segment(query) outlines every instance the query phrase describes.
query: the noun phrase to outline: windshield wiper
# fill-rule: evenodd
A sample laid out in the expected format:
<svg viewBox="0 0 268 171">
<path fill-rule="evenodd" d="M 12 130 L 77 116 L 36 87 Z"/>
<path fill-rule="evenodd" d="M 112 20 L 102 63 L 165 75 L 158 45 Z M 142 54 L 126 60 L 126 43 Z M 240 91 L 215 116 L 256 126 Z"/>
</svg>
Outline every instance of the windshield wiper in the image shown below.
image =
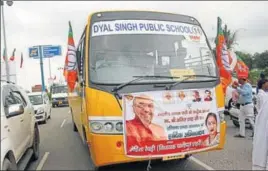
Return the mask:
<svg viewBox="0 0 268 171">
<path fill-rule="evenodd" d="M 149 75 L 145 76 L 133 76 L 134 78 L 136 77 L 136 79 L 134 79 L 130 81 L 119 85 L 113 88 L 112 91 L 113 92 L 117 93 L 117 91 L 130 84 L 134 82 L 136 82 L 144 79 L 151 78 L 170 78 L 168 79 L 180 78 L 180 77 L 164 76 L 160 76 Z"/>
<path fill-rule="evenodd" d="M 171 90 L 171 88 L 189 79 L 195 77 L 202 77 L 211 78 L 215 78 L 212 80 L 215 80 L 219 78 L 215 76 L 205 75 L 184 75 L 184 77 L 187 77 L 173 84 L 169 85 L 166 86 L 166 90 Z"/>
</svg>

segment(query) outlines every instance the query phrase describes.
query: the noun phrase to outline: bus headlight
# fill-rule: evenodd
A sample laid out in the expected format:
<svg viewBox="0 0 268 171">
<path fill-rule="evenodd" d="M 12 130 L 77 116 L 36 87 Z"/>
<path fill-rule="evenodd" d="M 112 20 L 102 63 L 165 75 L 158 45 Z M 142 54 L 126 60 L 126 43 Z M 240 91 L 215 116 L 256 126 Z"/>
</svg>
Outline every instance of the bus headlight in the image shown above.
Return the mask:
<svg viewBox="0 0 268 171">
<path fill-rule="evenodd" d="M 92 130 L 97 131 L 101 130 L 103 126 L 101 123 L 97 122 L 92 122 L 91 125 Z"/>
<path fill-rule="evenodd" d="M 109 122 L 108 122 L 104 124 L 104 130 L 107 132 L 112 132 L 114 127 L 113 123 Z"/>
<path fill-rule="evenodd" d="M 122 121 L 116 120 L 89 120 L 90 130 L 92 133 L 99 134 L 123 134 L 123 125 Z"/>
<path fill-rule="evenodd" d="M 123 130 L 123 123 L 122 122 L 118 122 L 116 125 L 116 130 L 120 132 L 124 131 Z"/>
</svg>

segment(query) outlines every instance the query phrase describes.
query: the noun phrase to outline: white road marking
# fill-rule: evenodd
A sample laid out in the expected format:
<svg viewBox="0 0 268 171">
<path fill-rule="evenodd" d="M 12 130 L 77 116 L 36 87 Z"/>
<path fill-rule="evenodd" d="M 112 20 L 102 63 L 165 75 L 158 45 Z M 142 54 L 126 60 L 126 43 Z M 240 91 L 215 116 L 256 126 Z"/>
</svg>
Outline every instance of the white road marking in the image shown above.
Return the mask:
<svg viewBox="0 0 268 171">
<path fill-rule="evenodd" d="M 214 169 L 201 161 L 196 158 L 191 156 L 190 158 L 189 156 L 189 159 L 198 164 L 207 170 L 216 170 Z"/>
<path fill-rule="evenodd" d="M 64 119 L 61 125 L 61 129 L 66 121 L 66 119 Z"/>
<path fill-rule="evenodd" d="M 42 159 L 38 165 L 36 170 L 41 170 L 44 164 L 47 159 L 49 154 L 51 154 L 49 152 L 45 152 L 45 153 Z"/>
</svg>

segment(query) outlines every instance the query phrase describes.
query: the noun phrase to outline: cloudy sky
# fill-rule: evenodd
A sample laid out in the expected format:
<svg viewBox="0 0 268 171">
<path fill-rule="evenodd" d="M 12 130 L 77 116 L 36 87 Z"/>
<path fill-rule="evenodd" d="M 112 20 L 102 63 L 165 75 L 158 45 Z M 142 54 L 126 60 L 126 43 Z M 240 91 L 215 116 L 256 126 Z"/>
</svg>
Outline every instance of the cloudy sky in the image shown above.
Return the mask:
<svg viewBox="0 0 268 171">
<path fill-rule="evenodd" d="M 237 42 L 240 44 L 235 49 L 250 53 L 261 52 L 268 49 L 268 1 L 250 2 L 251 1 L 239 2 L 204 2 L 185 1 L 181 2 L 172 1 L 168 2 L 154 1 L 132 1 L 119 2 L 113 1 L 109 2 L 101 1 L 83 1 L 79 2 L 75 1 L 48 1 L 39 2 L 29 1 L 21 2 L 15 1 L 12 7 L 5 6 L 5 14 L 8 54 L 11 55 L 13 48 L 17 48 L 16 57 L 16 63 L 13 62 L 12 68 L 17 74 L 17 83 L 29 90 L 33 84 L 41 84 L 39 61 L 28 57 L 28 47 L 38 45 L 45 45 L 49 44 L 62 46 L 62 56 L 58 56 L 51 59 L 51 65 L 52 77 L 56 76 L 58 81 L 62 76 L 62 71 L 58 71 L 58 67 L 63 67 L 66 51 L 68 27 L 68 21 L 71 21 L 74 33 L 75 43 L 79 39 L 86 22 L 88 15 L 92 12 L 100 10 L 126 9 L 143 10 L 154 10 L 166 12 L 178 13 L 193 16 L 199 20 L 209 38 L 215 37 L 216 33 L 217 16 L 221 17 L 224 23 L 228 24 L 229 28 L 233 30 L 239 29 Z M 48 82 L 49 74 L 47 58 L 44 62 L 45 81 Z M 24 63 L 23 68 L 19 68 L 21 52 L 24 56 Z M 3 45 L 3 33 L 1 28 L 1 45 Z"/>
</svg>

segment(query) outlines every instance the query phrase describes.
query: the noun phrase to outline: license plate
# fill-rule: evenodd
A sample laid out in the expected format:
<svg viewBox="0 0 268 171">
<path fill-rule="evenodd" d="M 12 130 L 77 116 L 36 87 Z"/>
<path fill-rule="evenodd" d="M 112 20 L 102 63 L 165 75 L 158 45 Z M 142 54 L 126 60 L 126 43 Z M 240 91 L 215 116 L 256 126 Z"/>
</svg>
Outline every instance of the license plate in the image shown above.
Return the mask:
<svg viewBox="0 0 268 171">
<path fill-rule="evenodd" d="M 62 101 L 59 101 L 59 104 L 62 104 Z"/>
<path fill-rule="evenodd" d="M 161 160 L 165 161 L 170 160 L 181 159 L 185 158 L 185 155 L 178 155 L 174 156 L 169 156 L 163 157 L 163 159 Z"/>
</svg>

